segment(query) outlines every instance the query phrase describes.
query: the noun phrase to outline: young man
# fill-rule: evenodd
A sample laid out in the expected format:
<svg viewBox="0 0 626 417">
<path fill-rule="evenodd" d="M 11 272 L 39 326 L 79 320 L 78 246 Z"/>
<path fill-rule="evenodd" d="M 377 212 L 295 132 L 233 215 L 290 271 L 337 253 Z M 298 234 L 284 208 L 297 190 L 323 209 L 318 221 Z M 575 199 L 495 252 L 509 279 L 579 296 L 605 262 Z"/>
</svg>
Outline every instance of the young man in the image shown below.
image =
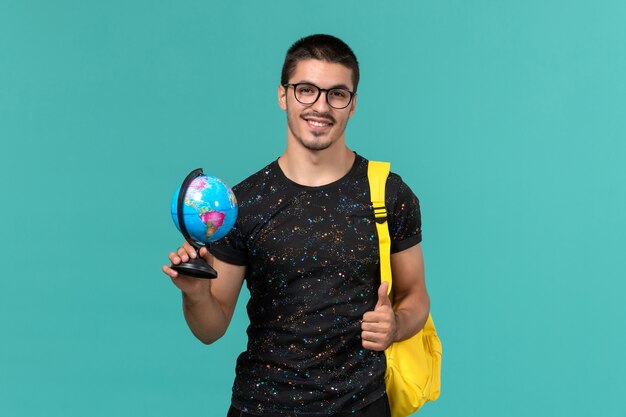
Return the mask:
<svg viewBox="0 0 626 417">
<path fill-rule="evenodd" d="M 384 351 L 392 342 L 410 337 L 423 327 L 429 311 L 429 298 L 425 287 L 421 240 L 421 223 L 418 199 L 398 175 L 391 174 L 386 185 L 386 199 L 392 243 L 393 303 L 387 296 L 387 284 L 380 284 L 378 244 L 367 178 L 367 160 L 350 150 L 345 144 L 345 128 L 356 108 L 359 67 L 352 50 L 339 39 L 326 35 L 314 35 L 298 40 L 287 52 L 278 93 L 278 104 L 287 114 L 287 144 L 285 152 L 276 160 L 234 187 L 239 204 L 239 216 L 235 226 L 225 238 L 211 246 L 211 254 L 203 247 L 199 254 L 219 272 L 216 280 L 196 279 L 180 275 L 166 265 L 162 269 L 182 291 L 185 318 L 192 332 L 203 342 L 209 344 L 220 338 L 228 327 L 245 277 L 251 297 L 247 309 L 250 319 L 248 347 L 238 358 L 231 408 L 227 416 L 390 416 L 384 385 L 385 360 Z M 168 256 L 173 265 L 199 255 L 187 243 Z"/>
</svg>

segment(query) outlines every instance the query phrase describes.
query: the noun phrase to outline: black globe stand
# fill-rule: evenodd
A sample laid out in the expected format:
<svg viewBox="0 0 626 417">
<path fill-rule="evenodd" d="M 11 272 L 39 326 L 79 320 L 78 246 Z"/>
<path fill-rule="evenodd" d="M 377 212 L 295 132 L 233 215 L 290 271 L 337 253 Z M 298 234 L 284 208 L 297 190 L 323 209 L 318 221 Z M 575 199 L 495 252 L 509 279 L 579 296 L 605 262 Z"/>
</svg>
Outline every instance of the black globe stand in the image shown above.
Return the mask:
<svg viewBox="0 0 626 417">
<path fill-rule="evenodd" d="M 172 268 L 181 274 L 197 278 L 212 279 L 217 278 L 217 272 L 205 260 L 200 257 L 199 252 L 201 246 L 196 243 L 189 234 L 185 225 L 183 213 L 184 205 L 184 200 L 188 187 L 194 179 L 203 174 L 202 169 L 196 169 L 189 174 L 182 183 L 178 196 L 177 205 L 177 215 L 179 228 L 185 239 L 195 250 L 198 257 L 195 259 L 191 259 L 187 262 L 183 262 L 177 265 L 173 265 Z"/>
</svg>

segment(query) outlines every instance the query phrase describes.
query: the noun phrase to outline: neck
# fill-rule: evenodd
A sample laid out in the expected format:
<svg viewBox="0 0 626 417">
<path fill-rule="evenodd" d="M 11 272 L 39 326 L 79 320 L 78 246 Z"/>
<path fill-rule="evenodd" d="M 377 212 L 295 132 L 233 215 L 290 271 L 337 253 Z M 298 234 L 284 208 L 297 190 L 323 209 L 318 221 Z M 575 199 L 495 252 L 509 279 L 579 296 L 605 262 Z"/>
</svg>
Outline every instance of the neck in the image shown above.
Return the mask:
<svg viewBox="0 0 626 417">
<path fill-rule="evenodd" d="M 321 186 L 329 184 L 338 180 L 346 175 L 352 167 L 355 159 L 355 154 L 346 146 L 342 144 L 342 146 L 333 146 L 321 151 L 312 151 L 302 148 L 288 147 L 284 154 L 278 160 L 279 165 L 286 177 L 298 184 L 306 186 Z"/>
</svg>

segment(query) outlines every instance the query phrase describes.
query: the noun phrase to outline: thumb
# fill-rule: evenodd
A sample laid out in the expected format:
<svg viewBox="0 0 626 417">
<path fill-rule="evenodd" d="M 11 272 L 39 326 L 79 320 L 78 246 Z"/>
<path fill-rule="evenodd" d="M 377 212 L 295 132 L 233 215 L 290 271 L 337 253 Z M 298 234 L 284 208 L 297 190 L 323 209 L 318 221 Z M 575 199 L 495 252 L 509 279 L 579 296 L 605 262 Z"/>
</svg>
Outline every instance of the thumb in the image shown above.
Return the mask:
<svg viewBox="0 0 626 417">
<path fill-rule="evenodd" d="M 379 307 L 386 306 L 391 306 L 391 302 L 387 294 L 389 284 L 388 282 L 384 282 L 379 286 L 378 293 L 378 300 L 375 309 L 378 309 Z"/>
<path fill-rule="evenodd" d="M 206 246 L 203 246 L 199 249 L 198 254 L 198 255 L 204 259 L 207 263 L 210 263 L 211 259 L 211 255 Z"/>
</svg>

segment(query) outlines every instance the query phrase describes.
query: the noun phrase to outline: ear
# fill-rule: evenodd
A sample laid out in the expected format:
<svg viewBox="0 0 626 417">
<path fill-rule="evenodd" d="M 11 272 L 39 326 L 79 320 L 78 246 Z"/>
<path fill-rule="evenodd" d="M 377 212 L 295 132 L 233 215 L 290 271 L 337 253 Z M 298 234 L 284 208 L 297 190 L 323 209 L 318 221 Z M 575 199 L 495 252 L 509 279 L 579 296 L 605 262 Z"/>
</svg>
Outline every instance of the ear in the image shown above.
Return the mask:
<svg viewBox="0 0 626 417">
<path fill-rule="evenodd" d="M 353 115 L 356 109 L 356 104 L 358 95 L 355 93 L 351 102 L 350 107 L 349 117 L 350 119 Z"/>
<path fill-rule="evenodd" d="M 287 101 L 287 89 L 281 85 L 279 85 L 278 88 L 278 102 L 279 106 L 282 110 L 286 110 L 287 108 L 286 99 Z"/>
</svg>

